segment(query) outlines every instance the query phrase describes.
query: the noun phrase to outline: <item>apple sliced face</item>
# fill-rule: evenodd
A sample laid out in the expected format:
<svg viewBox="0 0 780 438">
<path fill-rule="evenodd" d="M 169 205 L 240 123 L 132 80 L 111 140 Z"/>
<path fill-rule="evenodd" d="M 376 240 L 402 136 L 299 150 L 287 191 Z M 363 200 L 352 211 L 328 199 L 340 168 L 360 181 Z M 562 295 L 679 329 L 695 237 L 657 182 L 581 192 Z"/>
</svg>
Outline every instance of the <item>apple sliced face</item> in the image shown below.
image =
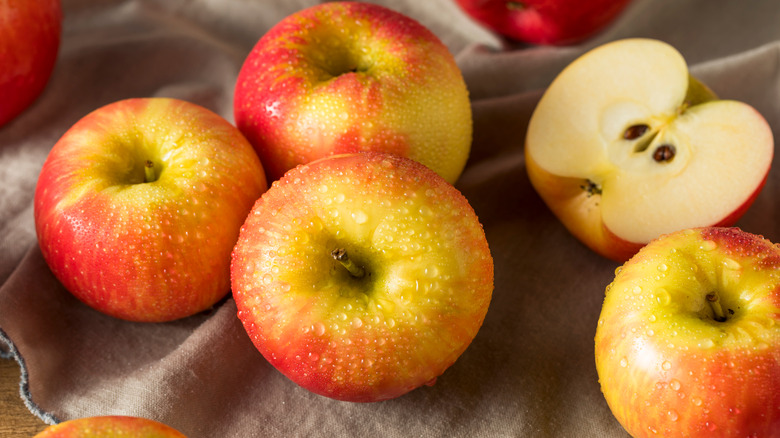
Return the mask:
<svg viewBox="0 0 780 438">
<path fill-rule="evenodd" d="M 763 187 L 773 156 L 773 137 L 767 122 L 755 109 L 744 103 L 728 100 L 717 100 L 709 90 L 689 75 L 684 59 L 674 48 L 660 41 L 645 39 L 629 39 L 606 44 L 585 54 L 567 67 L 552 83 L 538 104 L 529 123 L 525 151 L 529 176 L 537 192 L 571 232 L 590 247 L 605 256 L 622 261 L 631 256 L 639 247 L 662 234 L 690 227 L 733 224 L 746 210 Z"/>
<path fill-rule="evenodd" d="M 143 438 L 186 438 L 183 434 L 171 427 L 157 421 L 140 417 L 114 415 L 87 417 L 67 421 L 50 426 L 33 438 L 120 438 L 124 437 Z"/>
<path fill-rule="evenodd" d="M 333 156 L 294 168 L 260 197 L 245 223 L 233 253 L 232 284 L 240 318 L 256 347 L 273 366 L 299 385 L 315 393 L 340 400 L 366 402 L 391 399 L 434 380 L 456 361 L 476 335 L 486 314 L 493 290 L 493 263 L 483 231 L 473 210 L 460 192 L 428 168 L 410 159 L 379 152 Z"/>
<path fill-rule="evenodd" d="M 603 393 L 614 415 L 631 435 L 638 438 L 655 436 L 718 437 L 775 436 L 780 430 L 780 247 L 759 236 L 734 228 L 709 227 L 678 231 L 653 240 L 620 268 L 613 281 L 607 288 L 595 338 L 595 360 Z"/>
</svg>

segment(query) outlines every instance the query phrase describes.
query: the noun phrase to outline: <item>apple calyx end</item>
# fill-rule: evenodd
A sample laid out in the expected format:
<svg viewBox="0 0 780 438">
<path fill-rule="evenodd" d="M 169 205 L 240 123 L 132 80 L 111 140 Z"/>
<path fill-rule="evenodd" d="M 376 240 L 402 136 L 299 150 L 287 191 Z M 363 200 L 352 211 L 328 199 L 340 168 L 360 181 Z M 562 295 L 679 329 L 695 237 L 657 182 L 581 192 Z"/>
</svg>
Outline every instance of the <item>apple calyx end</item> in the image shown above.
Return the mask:
<svg viewBox="0 0 780 438">
<path fill-rule="evenodd" d="M 148 183 L 156 181 L 157 177 L 154 166 L 154 163 L 150 160 L 146 160 L 144 167 L 144 183 Z"/>
<path fill-rule="evenodd" d="M 706 295 L 706 299 L 713 311 L 714 315 L 714 320 L 718 322 L 726 322 L 727 318 L 720 303 L 719 297 L 717 293 L 713 291 Z"/>
<path fill-rule="evenodd" d="M 587 196 L 590 197 L 596 195 L 601 195 L 602 191 L 601 186 L 589 179 L 586 179 L 584 183 L 580 187 L 582 190 L 587 192 Z"/>
<path fill-rule="evenodd" d="M 330 252 L 331 256 L 343 266 L 349 273 L 352 277 L 357 278 L 363 278 L 366 274 L 364 269 L 356 264 L 349 258 L 345 249 L 343 248 L 338 248 Z"/>
<path fill-rule="evenodd" d="M 526 9 L 526 5 L 523 2 L 514 0 L 510 0 L 505 3 L 507 10 L 512 11 L 520 11 Z"/>
</svg>

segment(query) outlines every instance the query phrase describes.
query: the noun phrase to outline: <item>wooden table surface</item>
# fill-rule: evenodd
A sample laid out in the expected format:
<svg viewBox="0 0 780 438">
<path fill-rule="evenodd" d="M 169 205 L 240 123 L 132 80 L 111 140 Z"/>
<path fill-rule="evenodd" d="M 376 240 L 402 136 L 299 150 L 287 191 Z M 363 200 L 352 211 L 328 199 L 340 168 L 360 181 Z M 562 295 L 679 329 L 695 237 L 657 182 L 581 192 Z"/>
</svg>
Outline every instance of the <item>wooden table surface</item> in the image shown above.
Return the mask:
<svg viewBox="0 0 780 438">
<path fill-rule="evenodd" d="M 19 385 L 20 379 L 20 368 L 16 361 L 9 359 L 0 359 L 0 437 L 7 438 L 30 438 L 48 426 L 29 411 L 21 398 Z"/>
</svg>

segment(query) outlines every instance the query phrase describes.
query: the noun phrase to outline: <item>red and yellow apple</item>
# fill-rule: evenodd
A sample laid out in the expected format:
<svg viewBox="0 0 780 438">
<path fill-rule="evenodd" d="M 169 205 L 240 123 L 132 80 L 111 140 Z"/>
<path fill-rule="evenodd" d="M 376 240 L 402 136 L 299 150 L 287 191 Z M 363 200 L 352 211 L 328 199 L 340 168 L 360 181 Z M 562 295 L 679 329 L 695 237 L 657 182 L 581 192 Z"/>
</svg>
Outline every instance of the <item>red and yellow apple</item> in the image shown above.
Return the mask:
<svg viewBox="0 0 780 438">
<path fill-rule="evenodd" d="M 535 44 L 564 45 L 577 43 L 593 36 L 614 21 L 631 1 L 628 0 L 454 0 L 472 19 L 494 32 L 514 40 Z"/>
<path fill-rule="evenodd" d="M 472 138 L 472 119 L 468 92 L 460 71 L 447 47 L 431 32 L 413 19 L 381 6 L 359 2 L 329 2 L 302 10 L 283 19 L 260 39 L 246 59 L 239 74 L 235 90 L 234 112 L 237 125 L 256 149 L 272 182 L 297 165 L 330 155 L 366 151 L 383 151 L 411 158 L 431 168 L 450 182 L 454 182 L 462 172 L 469 154 Z"/>
<path fill-rule="evenodd" d="M 780 432 L 780 247 L 761 237 L 735 228 L 705 227 L 674 232 L 652 241 L 621 267 L 607 289 L 595 337 L 595 360 L 603 394 L 615 417 L 633 437 L 777 437 Z"/>
<path fill-rule="evenodd" d="M 627 39 L 609 43 L 587 52 L 564 69 L 546 90 L 530 118 L 525 145 L 526 168 L 531 182 L 540 196 L 571 233 L 593 250 L 606 257 L 623 262 L 646 243 L 662 234 L 693 227 L 733 225 L 750 206 L 763 187 L 773 158 L 774 143 L 771 129 L 765 119 L 753 107 L 738 101 L 716 99 L 709 89 L 689 74 L 686 63 L 678 51 L 664 42 L 648 39 Z"/>
<path fill-rule="evenodd" d="M 452 365 L 471 343 L 486 316 L 493 289 L 493 263 L 483 229 L 465 197 L 436 173 L 411 159 L 390 154 L 368 152 L 331 156 L 296 167 L 279 180 L 260 198 L 245 222 L 233 254 L 232 284 L 239 317 L 256 347 L 273 366 L 303 388 L 330 398 L 356 402 L 371 402 L 394 398 L 433 381 Z"/>
<path fill-rule="evenodd" d="M 235 127 L 218 115 L 200 106 L 176 99 L 149 98 L 122 100 L 97 109 L 73 125 L 53 147 L 41 170 L 34 197 L 34 220 L 41 250 L 52 271 L 66 289 L 89 306 L 114 317 L 136 321 L 162 321 L 178 319 L 207 309 L 230 291 L 230 255 L 242 224 L 255 201 L 267 188 L 262 166 L 251 146 Z"/>
<path fill-rule="evenodd" d="M 3 0 L 0 4 L 0 126 L 4 125 L 30 106 L 41 93 L 47 84 L 54 68 L 60 44 L 62 20 L 61 0 Z"/>
<path fill-rule="evenodd" d="M 186 438 L 183 434 L 171 427 L 157 421 L 140 417 L 113 415 L 86 417 L 67 421 L 48 427 L 32 438 Z"/>
</svg>

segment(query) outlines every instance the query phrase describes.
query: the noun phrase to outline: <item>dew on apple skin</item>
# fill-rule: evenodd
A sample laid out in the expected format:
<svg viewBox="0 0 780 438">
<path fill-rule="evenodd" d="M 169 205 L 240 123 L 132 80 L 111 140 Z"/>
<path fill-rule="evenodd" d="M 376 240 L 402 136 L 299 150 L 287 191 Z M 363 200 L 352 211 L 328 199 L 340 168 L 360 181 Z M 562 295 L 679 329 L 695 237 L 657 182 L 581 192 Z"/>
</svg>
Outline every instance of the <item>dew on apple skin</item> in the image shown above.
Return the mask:
<svg viewBox="0 0 780 438">
<path fill-rule="evenodd" d="M 678 420 L 679 416 L 679 414 L 674 410 L 669 410 L 667 413 L 668 418 L 672 421 L 675 422 Z"/>
<path fill-rule="evenodd" d="M 671 370 L 672 366 L 671 362 L 667 361 L 664 361 L 661 366 L 664 371 L 668 371 Z"/>
<path fill-rule="evenodd" d="M 741 265 L 740 263 L 733 259 L 729 258 L 725 258 L 723 261 L 724 266 L 728 269 L 733 270 L 740 270 L 742 266 Z"/>
<path fill-rule="evenodd" d="M 717 248 L 717 243 L 714 241 L 710 240 L 706 240 L 700 245 L 700 249 L 704 250 L 709 251 L 713 250 Z"/>
<path fill-rule="evenodd" d="M 670 381 L 669 385 L 671 389 L 675 391 L 679 391 L 681 387 L 681 383 L 678 380 L 674 379 Z"/>
</svg>

